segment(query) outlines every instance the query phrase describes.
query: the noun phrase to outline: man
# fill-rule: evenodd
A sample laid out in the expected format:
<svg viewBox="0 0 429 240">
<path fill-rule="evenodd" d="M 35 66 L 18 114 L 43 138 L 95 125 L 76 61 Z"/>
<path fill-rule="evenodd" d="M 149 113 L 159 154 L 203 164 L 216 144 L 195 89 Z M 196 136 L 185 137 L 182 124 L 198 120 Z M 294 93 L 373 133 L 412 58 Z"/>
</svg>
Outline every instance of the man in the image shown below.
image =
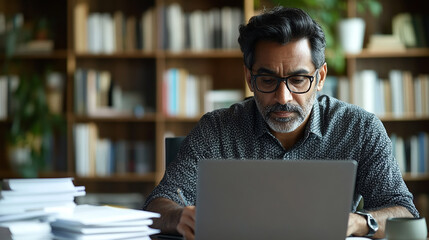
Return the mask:
<svg viewBox="0 0 429 240">
<path fill-rule="evenodd" d="M 406 217 L 419 216 L 412 201 L 412 196 L 405 185 L 395 159 L 392 154 L 391 144 L 382 124 L 375 116 L 357 107 L 326 96 L 316 97 L 318 91 L 322 89 L 327 73 L 327 66 L 324 55 L 325 47 L 325 38 L 321 27 L 302 10 L 277 7 L 251 19 L 247 25 L 241 25 L 239 41 L 244 58 L 244 70 L 247 83 L 254 96 L 227 109 L 218 110 L 204 115 L 198 124 L 186 138 L 178 154 L 176 162 L 169 167 L 163 179 L 146 201 L 145 209 L 160 212 L 163 217 L 154 225 L 166 233 L 180 232 L 187 239 L 194 239 L 195 215 L 195 206 L 182 206 L 176 191 L 180 188 L 190 205 L 195 205 L 196 199 L 197 165 L 200 159 L 352 159 L 357 161 L 358 166 L 354 200 L 349 218 L 348 235 L 363 236 L 384 237 L 385 220 L 389 217 Z M 372 216 L 356 212 L 356 208 L 362 196 L 365 200 L 365 210 Z M 374 220 L 378 223 L 378 230 Z"/>
</svg>

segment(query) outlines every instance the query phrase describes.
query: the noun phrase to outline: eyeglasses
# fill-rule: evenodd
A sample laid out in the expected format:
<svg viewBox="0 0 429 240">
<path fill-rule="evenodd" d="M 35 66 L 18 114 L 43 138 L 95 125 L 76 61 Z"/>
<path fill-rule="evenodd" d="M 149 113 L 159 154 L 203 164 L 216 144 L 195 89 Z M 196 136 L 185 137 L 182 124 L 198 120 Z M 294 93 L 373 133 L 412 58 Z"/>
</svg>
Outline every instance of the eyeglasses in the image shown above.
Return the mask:
<svg viewBox="0 0 429 240">
<path fill-rule="evenodd" d="M 292 93 L 299 94 L 303 94 L 308 92 L 311 88 L 312 83 L 318 71 L 318 68 L 312 76 L 306 75 L 292 75 L 284 78 L 276 76 L 270 75 L 253 75 L 251 71 L 250 72 L 254 85 L 259 92 L 266 93 L 270 93 L 275 92 L 278 88 L 281 82 L 285 82 L 288 90 Z"/>
</svg>

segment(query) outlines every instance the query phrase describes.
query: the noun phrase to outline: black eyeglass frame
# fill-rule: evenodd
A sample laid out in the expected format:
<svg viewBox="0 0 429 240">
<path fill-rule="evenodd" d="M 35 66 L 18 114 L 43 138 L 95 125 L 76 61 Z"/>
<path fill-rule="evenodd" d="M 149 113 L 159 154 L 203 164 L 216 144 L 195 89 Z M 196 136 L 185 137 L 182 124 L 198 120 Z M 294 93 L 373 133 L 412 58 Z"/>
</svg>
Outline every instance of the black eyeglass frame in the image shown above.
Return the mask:
<svg viewBox="0 0 429 240">
<path fill-rule="evenodd" d="M 285 84 L 287 88 L 291 93 L 300 94 L 304 94 L 310 91 L 311 87 L 312 87 L 312 83 L 319 70 L 320 69 L 316 69 L 314 74 L 312 76 L 310 75 L 302 75 L 300 74 L 292 75 L 285 77 L 279 77 L 274 75 L 270 75 L 260 74 L 254 75 L 250 69 L 251 80 L 252 78 L 252 84 L 259 92 L 266 93 L 272 93 L 278 90 L 279 87 L 281 82 L 285 82 Z M 300 92 L 294 91 L 292 91 L 289 87 L 288 83 L 288 79 L 294 77 L 305 77 L 309 79 L 310 80 L 310 84 L 309 88 L 305 91 Z M 258 77 L 262 77 L 264 76 L 268 76 L 273 78 L 277 80 L 277 84 L 273 91 L 263 91 L 259 89 L 256 83 L 256 78 Z"/>
</svg>

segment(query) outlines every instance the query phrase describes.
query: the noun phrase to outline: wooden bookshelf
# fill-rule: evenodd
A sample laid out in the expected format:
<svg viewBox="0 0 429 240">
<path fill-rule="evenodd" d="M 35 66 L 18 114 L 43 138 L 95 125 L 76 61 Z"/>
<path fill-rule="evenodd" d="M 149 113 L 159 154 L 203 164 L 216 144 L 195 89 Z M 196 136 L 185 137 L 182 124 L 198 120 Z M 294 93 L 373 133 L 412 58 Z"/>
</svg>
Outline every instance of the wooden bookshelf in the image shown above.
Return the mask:
<svg viewBox="0 0 429 240">
<path fill-rule="evenodd" d="M 58 153 L 63 161 L 64 168 L 41 172 L 39 177 L 74 177 L 76 183 L 87 186 L 87 192 L 123 192 L 127 190 L 148 194 L 164 175 L 164 135 L 168 132 L 177 135 L 187 135 L 202 115 L 193 117 L 169 116 L 163 113 L 162 84 L 164 73 L 168 68 L 198 69 L 195 74 L 209 73 L 216 81 L 213 85 L 213 89 L 235 89 L 244 91 L 245 85 L 242 67 L 242 56 L 239 49 L 208 49 L 199 51 L 183 50 L 178 52 L 165 49 L 159 45 L 151 51 L 135 50 L 127 50 L 110 53 L 95 53 L 75 50 L 75 7 L 84 2 L 88 8 L 88 14 L 97 12 L 113 14 L 120 10 L 124 15 L 139 18 L 144 11 L 153 8 L 157 16 L 155 21 L 156 31 L 154 37 L 155 42 L 162 40 L 161 28 L 162 24 L 161 15 L 164 7 L 174 3 L 179 3 L 185 13 L 200 10 L 207 11 L 213 8 L 221 8 L 225 6 L 242 9 L 244 20 L 253 15 L 253 1 L 249 0 L 216 1 L 156 0 L 147 1 L 131 0 L 114 0 L 106 2 L 102 0 L 37 0 L 29 2 L 24 0 L 11 1 L 0 0 L 0 12 L 8 18 L 22 12 L 26 24 L 33 24 L 44 15 L 50 22 L 54 44 L 54 50 L 41 53 L 22 53 L 13 55 L 9 60 L 4 53 L 0 53 L 0 63 L 9 61 L 11 66 L 7 74 L 19 74 L 23 67 L 27 73 L 41 73 L 49 67 L 64 74 L 67 79 L 64 92 L 64 104 L 62 112 L 67 126 L 63 136 L 66 140 L 66 151 Z M 76 170 L 75 142 L 74 137 L 74 124 L 96 124 L 100 137 L 114 140 L 141 141 L 154 141 L 153 171 L 140 174 L 134 173 L 113 174 L 108 176 L 80 176 Z M 78 69 L 108 70 L 114 78 L 128 90 L 138 90 L 149 104 L 151 109 L 140 116 L 128 115 L 107 116 L 103 117 L 77 113 L 75 109 L 75 74 Z M 6 139 L 0 139 L 0 178 L 20 177 L 11 168 L 7 156 Z M 5 136 L 10 129 L 11 119 L 0 120 L 0 135 Z"/>
</svg>

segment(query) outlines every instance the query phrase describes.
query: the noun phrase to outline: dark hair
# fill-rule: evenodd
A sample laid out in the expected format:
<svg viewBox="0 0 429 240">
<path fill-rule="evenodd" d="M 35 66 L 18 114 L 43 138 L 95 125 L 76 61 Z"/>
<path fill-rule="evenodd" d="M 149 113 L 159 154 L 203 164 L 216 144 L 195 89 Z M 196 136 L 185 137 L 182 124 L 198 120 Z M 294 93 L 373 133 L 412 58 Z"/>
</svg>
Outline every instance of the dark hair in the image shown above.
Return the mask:
<svg viewBox="0 0 429 240">
<path fill-rule="evenodd" d="M 243 51 L 244 63 L 247 68 L 251 69 L 254 62 L 254 55 L 255 45 L 262 40 L 274 41 L 282 44 L 286 44 L 291 41 L 306 38 L 309 40 L 311 49 L 312 61 L 316 68 L 320 68 L 325 62 L 325 49 L 326 45 L 324 32 L 318 23 L 313 20 L 305 11 L 295 8 L 288 8 L 279 6 L 265 12 L 260 15 L 254 16 L 250 19 L 247 25 L 241 24 L 239 28 L 240 35 L 238 39 L 242 53 Z"/>
</svg>

